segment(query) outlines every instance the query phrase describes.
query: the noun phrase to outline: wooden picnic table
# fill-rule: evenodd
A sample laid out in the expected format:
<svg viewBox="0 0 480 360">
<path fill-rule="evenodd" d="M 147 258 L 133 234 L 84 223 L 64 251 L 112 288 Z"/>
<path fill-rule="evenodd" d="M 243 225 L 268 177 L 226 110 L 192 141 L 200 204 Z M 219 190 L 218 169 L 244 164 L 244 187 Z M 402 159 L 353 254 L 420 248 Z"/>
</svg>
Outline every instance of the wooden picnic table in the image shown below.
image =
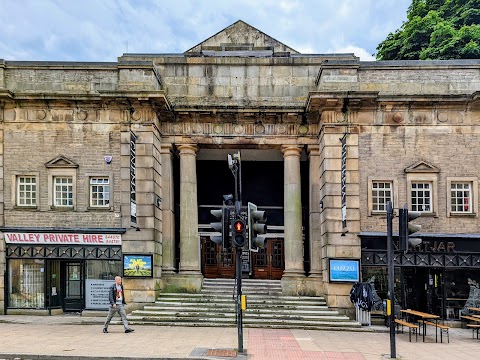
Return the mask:
<svg viewBox="0 0 480 360">
<path fill-rule="evenodd" d="M 400 310 L 402 313 L 417 317 L 422 319 L 423 329 L 423 342 L 425 342 L 426 325 L 426 321 L 424 320 L 435 320 L 435 322 L 436 342 L 438 342 L 437 328 L 439 316 L 437 315 L 422 312 L 414 310 L 408 309 L 403 309 L 405 310 Z"/>
<path fill-rule="evenodd" d="M 477 340 L 479 337 L 480 324 L 476 324 L 479 323 L 480 323 L 480 315 L 476 315 L 474 314 L 472 315 L 461 315 L 461 318 L 466 320 L 467 322 L 467 327 L 468 327 L 472 328 L 473 332 L 472 337 L 474 334 L 476 330 L 477 333 Z M 467 308 L 470 310 L 476 311 L 480 311 L 480 308 Z M 474 321 L 474 323 L 468 323 L 469 319 L 470 321 Z"/>
</svg>

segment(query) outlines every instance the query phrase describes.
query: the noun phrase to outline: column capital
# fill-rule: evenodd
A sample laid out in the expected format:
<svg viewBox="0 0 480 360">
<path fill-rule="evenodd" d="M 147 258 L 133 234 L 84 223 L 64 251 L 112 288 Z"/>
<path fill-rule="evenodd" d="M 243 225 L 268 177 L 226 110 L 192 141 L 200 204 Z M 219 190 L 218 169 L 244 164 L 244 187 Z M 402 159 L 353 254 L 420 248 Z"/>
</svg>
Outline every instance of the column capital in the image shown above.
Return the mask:
<svg viewBox="0 0 480 360">
<path fill-rule="evenodd" d="M 303 150 L 303 146 L 293 145 L 283 145 L 281 149 L 282 153 L 283 153 L 284 157 L 291 156 L 296 156 L 300 157 Z"/>
<path fill-rule="evenodd" d="M 320 149 L 319 145 L 308 145 L 307 148 L 307 152 L 309 157 L 314 156 L 319 156 L 320 154 Z"/>
<path fill-rule="evenodd" d="M 196 154 L 198 150 L 198 146 L 194 144 L 178 144 L 177 147 L 178 150 L 180 155 L 188 155 L 186 154 L 192 155 L 196 155 Z"/>
<path fill-rule="evenodd" d="M 172 155 L 173 148 L 173 144 L 169 143 L 165 143 L 167 144 L 161 144 L 160 149 L 160 153 L 163 155 Z"/>
</svg>

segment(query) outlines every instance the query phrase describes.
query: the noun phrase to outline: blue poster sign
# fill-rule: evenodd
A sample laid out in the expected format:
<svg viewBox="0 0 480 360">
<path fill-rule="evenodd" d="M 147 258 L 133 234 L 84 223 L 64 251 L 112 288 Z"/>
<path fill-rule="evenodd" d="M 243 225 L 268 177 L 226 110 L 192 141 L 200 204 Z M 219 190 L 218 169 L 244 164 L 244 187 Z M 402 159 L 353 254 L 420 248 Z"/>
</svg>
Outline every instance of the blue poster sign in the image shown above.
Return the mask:
<svg viewBox="0 0 480 360">
<path fill-rule="evenodd" d="M 329 278 L 330 282 L 360 282 L 360 261 L 357 259 L 329 259 Z"/>
<path fill-rule="evenodd" d="M 150 254 L 123 254 L 123 277 L 153 277 L 153 269 L 152 264 L 153 256 Z"/>
</svg>

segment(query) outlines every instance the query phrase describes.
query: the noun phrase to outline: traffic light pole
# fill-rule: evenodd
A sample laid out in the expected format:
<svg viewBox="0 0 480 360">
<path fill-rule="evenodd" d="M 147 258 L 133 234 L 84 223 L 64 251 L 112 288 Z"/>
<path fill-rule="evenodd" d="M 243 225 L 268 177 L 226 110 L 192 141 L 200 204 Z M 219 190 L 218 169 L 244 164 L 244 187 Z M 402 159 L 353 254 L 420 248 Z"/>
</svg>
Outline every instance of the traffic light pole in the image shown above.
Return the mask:
<svg viewBox="0 0 480 360">
<path fill-rule="evenodd" d="M 393 222 L 393 209 L 391 201 L 387 201 L 387 249 L 388 271 L 388 298 L 390 301 L 390 314 L 389 318 L 390 334 L 390 346 L 391 358 L 396 359 L 395 327 L 394 298 L 394 266 L 393 239 L 393 228 L 392 230 Z M 388 308 L 387 311 L 388 314 Z"/>
<path fill-rule="evenodd" d="M 243 354 L 243 323 L 241 302 L 242 294 L 242 267 L 241 260 L 242 248 L 238 247 L 236 249 L 236 271 L 237 293 L 236 305 L 237 313 L 237 317 L 238 339 L 238 352 Z"/>
<path fill-rule="evenodd" d="M 243 354 L 243 322 L 241 302 L 242 294 L 242 247 L 236 246 L 236 274 L 237 296 L 236 302 L 238 337 L 238 352 Z M 235 180 L 235 219 L 239 219 L 241 208 L 242 198 L 241 173 L 241 165 L 240 152 L 238 155 L 233 157 L 229 156 L 229 165 Z M 232 228 L 232 237 L 234 232 Z"/>
</svg>

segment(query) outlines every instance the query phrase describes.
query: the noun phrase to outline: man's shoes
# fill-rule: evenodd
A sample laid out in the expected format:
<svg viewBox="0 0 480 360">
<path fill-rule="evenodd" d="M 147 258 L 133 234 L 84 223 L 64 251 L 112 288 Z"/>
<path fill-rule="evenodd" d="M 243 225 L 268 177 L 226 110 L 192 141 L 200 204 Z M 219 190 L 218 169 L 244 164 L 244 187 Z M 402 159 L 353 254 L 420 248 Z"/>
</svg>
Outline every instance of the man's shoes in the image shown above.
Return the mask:
<svg viewBox="0 0 480 360">
<path fill-rule="evenodd" d="M 108 332 L 107 328 L 103 328 L 103 333 L 108 333 Z"/>
<path fill-rule="evenodd" d="M 125 330 L 125 333 L 129 333 L 134 331 L 134 329 L 129 328 Z"/>
</svg>

